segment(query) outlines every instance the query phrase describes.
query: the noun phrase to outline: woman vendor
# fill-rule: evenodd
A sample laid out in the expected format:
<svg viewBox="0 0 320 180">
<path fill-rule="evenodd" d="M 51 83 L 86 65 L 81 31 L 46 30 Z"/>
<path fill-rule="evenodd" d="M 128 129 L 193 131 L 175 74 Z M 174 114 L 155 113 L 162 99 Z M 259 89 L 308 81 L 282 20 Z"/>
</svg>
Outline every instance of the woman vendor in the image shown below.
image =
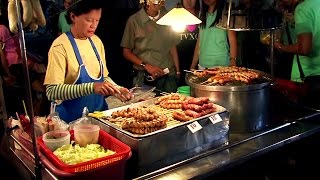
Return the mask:
<svg viewBox="0 0 320 180">
<path fill-rule="evenodd" d="M 44 84 L 46 85 L 46 93 L 49 100 L 57 102 L 56 110 L 62 120 L 69 122 L 81 117 L 83 108 L 87 107 L 90 112 L 104 110 L 108 109 L 104 96 L 113 95 L 124 101 L 130 99 L 131 95 L 127 89 L 117 85 L 108 75 L 108 71 L 106 66 L 104 46 L 99 38 L 94 34 L 100 20 L 102 9 L 102 3 L 98 0 L 81 0 L 79 1 L 74 1 L 67 11 L 67 22 L 71 24 L 71 28 L 70 32 L 63 33 L 59 37 L 55 39 L 50 48 L 48 55 L 48 65 Z"/>
</svg>

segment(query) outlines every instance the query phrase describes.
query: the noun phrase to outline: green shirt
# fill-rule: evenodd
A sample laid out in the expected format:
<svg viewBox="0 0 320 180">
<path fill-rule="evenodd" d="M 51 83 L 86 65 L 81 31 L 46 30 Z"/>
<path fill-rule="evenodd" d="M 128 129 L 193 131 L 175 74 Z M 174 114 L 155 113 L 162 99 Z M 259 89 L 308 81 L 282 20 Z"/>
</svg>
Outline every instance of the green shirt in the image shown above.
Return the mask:
<svg viewBox="0 0 320 180">
<path fill-rule="evenodd" d="M 199 62 L 200 66 L 207 68 L 209 68 L 215 66 L 229 66 L 230 62 L 229 57 L 229 46 L 228 42 L 227 31 L 225 30 L 214 27 L 210 27 L 211 23 L 212 24 L 216 17 L 217 11 L 213 12 L 215 13 L 208 13 L 207 18 L 206 27 L 204 28 L 200 28 L 199 36 L 200 36 Z"/>
<path fill-rule="evenodd" d="M 65 17 L 66 15 L 66 11 L 64 11 L 60 13 L 59 16 L 58 27 L 60 32 L 64 33 L 70 31 L 70 24 L 68 24 Z"/>
<path fill-rule="evenodd" d="M 168 26 L 164 26 L 156 24 L 156 22 L 151 20 L 148 16 L 144 8 L 140 8 L 142 9 L 128 18 L 121 43 L 121 47 L 132 49 L 133 53 L 139 57 L 143 62 L 162 68 L 162 69 L 169 68 L 171 75 L 175 73 L 175 68 L 174 63 L 172 57 L 170 53 L 170 49 L 177 45 L 179 41 L 177 34 Z M 160 19 L 164 14 L 166 12 L 160 11 Z M 136 65 L 134 65 L 135 70 L 140 68 Z"/>
<path fill-rule="evenodd" d="M 306 0 L 301 3 L 296 7 L 295 12 L 295 30 L 297 35 L 304 33 L 312 33 L 312 48 L 311 53 L 307 56 L 299 56 L 300 60 L 305 76 L 320 75 L 320 0 Z M 300 75 L 297 63 L 295 60 L 293 64 L 291 76 L 291 80 L 296 81 L 300 81 Z"/>
</svg>

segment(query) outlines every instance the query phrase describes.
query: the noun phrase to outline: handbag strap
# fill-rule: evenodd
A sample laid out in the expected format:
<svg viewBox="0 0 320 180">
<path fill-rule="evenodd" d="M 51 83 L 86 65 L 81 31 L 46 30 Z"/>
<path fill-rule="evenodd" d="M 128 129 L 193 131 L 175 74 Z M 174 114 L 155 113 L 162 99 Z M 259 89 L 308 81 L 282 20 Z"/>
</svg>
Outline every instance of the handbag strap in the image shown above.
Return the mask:
<svg viewBox="0 0 320 180">
<path fill-rule="evenodd" d="M 300 75 L 300 79 L 303 80 L 305 79 L 305 77 L 301 64 L 299 57 L 298 53 L 297 55 L 296 53 L 298 67 Z M 285 22 L 285 26 L 288 42 L 289 44 L 293 44 L 290 31 L 289 28 L 288 22 Z"/>
</svg>

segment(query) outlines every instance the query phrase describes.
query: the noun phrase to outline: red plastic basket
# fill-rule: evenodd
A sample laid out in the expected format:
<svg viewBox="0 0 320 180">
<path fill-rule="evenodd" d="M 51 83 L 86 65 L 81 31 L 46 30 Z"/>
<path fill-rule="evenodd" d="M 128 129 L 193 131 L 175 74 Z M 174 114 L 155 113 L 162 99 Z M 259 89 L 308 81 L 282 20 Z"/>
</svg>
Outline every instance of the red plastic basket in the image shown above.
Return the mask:
<svg viewBox="0 0 320 180">
<path fill-rule="evenodd" d="M 99 144 L 105 148 L 116 152 L 115 154 L 108 156 L 88 161 L 80 163 L 73 165 L 68 165 L 64 163 L 56 156 L 53 153 L 44 143 L 42 139 L 42 136 L 37 138 L 38 143 L 41 151 L 47 158 L 56 168 L 65 172 L 74 173 L 78 173 L 95 169 L 101 169 L 103 166 L 103 169 L 110 167 L 111 168 L 115 168 L 117 164 L 123 164 L 130 156 L 131 148 L 127 145 L 118 140 L 101 129 L 99 132 Z M 75 139 L 73 135 L 73 130 L 70 131 L 71 136 L 71 140 Z M 109 169 L 112 174 L 113 169 Z"/>
</svg>

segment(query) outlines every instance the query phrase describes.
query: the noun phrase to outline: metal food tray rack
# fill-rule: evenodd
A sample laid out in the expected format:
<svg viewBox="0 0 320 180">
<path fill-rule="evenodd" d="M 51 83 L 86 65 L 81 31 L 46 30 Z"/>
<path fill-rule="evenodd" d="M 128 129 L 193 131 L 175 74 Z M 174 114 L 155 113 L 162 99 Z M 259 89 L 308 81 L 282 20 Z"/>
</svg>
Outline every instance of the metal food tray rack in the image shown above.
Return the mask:
<svg viewBox="0 0 320 180">
<path fill-rule="evenodd" d="M 216 148 L 228 144 L 229 128 L 229 122 L 230 114 L 225 108 L 219 105 L 215 104 L 216 112 L 184 122 L 177 121 L 170 117 L 167 123 L 167 127 L 144 135 L 140 135 L 134 134 L 120 128 L 120 126 L 103 119 L 99 119 L 93 122 L 112 135 L 131 147 L 133 154 L 132 158 L 128 162 L 130 172 L 126 172 L 133 176 L 142 175 L 173 164 L 198 154 L 212 148 Z M 154 104 L 157 98 L 154 98 L 149 100 L 113 109 L 107 110 L 103 112 L 105 116 L 111 116 L 112 112 L 132 108 L 155 106 Z M 190 126 L 202 127 L 195 132 L 192 132 Z M 163 113 L 166 114 L 176 110 L 166 110 L 168 111 Z"/>
</svg>

